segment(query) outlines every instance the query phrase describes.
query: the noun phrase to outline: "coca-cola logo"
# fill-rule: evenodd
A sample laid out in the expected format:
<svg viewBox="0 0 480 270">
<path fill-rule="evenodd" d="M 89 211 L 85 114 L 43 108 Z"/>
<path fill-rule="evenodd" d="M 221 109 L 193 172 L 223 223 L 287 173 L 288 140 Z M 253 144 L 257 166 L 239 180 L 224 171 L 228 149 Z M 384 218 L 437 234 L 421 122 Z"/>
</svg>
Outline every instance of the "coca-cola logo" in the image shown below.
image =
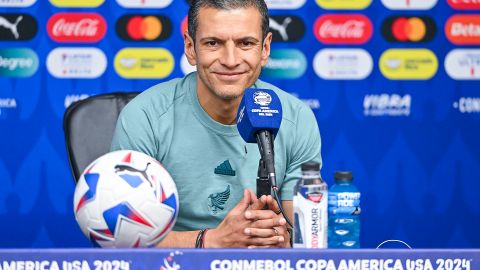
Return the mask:
<svg viewBox="0 0 480 270">
<path fill-rule="evenodd" d="M 50 18 L 47 24 L 48 34 L 53 41 L 60 42 L 79 42 L 88 43 L 97 42 L 103 38 L 107 29 L 107 25 L 104 19 L 101 15 L 94 13 L 57 13 Z"/>
<path fill-rule="evenodd" d="M 480 15 L 452 15 L 447 21 L 445 25 L 445 33 L 448 39 L 453 43 L 457 45 L 476 45 L 480 44 Z"/>
<path fill-rule="evenodd" d="M 466 10 L 479 10 L 480 8 L 480 0 L 448 0 L 448 4 L 453 8 L 455 9 Z"/>
<path fill-rule="evenodd" d="M 314 24 L 314 34 L 319 41 L 326 44 L 362 44 L 367 42 L 371 38 L 373 29 L 371 21 L 366 16 L 359 14 L 347 14 L 343 15 L 324 15 L 319 17 Z"/>
</svg>

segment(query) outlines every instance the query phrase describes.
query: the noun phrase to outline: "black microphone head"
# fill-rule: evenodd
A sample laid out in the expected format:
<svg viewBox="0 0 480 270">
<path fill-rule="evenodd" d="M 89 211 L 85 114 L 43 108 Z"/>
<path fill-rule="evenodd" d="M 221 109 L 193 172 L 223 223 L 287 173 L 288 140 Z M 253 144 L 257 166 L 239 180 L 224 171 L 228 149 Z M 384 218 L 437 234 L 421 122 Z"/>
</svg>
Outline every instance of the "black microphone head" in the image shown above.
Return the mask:
<svg viewBox="0 0 480 270">
<path fill-rule="evenodd" d="M 280 100 L 277 94 L 273 90 L 249 88 L 245 92 L 239 107 L 237 115 L 237 128 L 242 138 L 249 143 L 257 143 L 255 135 L 258 131 L 263 130 L 270 131 L 273 136 L 277 134 L 281 124 L 282 116 L 282 109 Z"/>
</svg>

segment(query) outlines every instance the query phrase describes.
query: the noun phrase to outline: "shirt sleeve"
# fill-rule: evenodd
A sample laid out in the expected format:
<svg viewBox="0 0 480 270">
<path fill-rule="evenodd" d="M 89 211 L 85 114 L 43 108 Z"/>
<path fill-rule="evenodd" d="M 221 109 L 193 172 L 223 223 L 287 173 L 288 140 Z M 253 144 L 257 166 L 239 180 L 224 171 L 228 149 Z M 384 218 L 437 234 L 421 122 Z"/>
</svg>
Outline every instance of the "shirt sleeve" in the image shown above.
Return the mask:
<svg viewBox="0 0 480 270">
<path fill-rule="evenodd" d="M 295 124 L 295 128 L 293 140 L 290 151 L 291 151 L 291 160 L 287 167 L 284 181 L 281 187 L 280 192 L 281 200 L 292 200 L 294 187 L 301 176 L 301 164 L 310 161 L 314 161 L 320 163 L 320 167 L 322 167 L 321 149 L 321 142 L 320 133 L 316 119 L 310 108 L 306 106 L 301 106 Z"/>
<path fill-rule="evenodd" d="M 155 158 L 157 153 L 157 147 L 155 139 L 154 130 L 151 124 L 151 120 L 147 112 L 132 101 L 122 110 L 118 119 L 114 133 L 110 150 L 112 151 L 121 150 L 132 150 L 142 152 L 150 156 Z"/>
</svg>

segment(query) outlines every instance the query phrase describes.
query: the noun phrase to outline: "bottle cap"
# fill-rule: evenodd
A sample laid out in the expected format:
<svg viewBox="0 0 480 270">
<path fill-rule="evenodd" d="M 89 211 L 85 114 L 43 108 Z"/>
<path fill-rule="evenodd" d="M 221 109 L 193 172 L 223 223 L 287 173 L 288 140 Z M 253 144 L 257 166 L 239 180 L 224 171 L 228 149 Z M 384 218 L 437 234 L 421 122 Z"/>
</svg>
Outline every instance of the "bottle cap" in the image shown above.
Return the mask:
<svg viewBox="0 0 480 270">
<path fill-rule="evenodd" d="M 301 164 L 301 170 L 304 171 L 319 171 L 320 169 L 320 164 L 318 162 L 311 161 Z"/>
<path fill-rule="evenodd" d="M 336 173 L 335 171 L 334 178 L 336 180 L 347 180 L 352 181 L 353 179 L 353 177 L 352 172 L 346 171 L 337 171 Z"/>
</svg>

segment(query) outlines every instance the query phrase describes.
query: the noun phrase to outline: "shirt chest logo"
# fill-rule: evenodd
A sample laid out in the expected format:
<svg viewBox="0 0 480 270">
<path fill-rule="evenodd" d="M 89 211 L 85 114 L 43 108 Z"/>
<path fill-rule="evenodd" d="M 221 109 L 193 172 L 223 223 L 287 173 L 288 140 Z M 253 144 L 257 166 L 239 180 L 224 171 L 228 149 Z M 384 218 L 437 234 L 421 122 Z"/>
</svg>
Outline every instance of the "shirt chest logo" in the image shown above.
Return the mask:
<svg viewBox="0 0 480 270">
<path fill-rule="evenodd" d="M 212 214 L 216 215 L 219 210 L 224 210 L 225 206 L 226 203 L 229 198 L 230 194 L 230 185 L 228 185 L 226 189 L 224 191 L 210 194 L 208 198 L 209 202 L 209 208 Z"/>
<path fill-rule="evenodd" d="M 233 170 L 229 161 L 230 160 L 225 160 L 225 161 L 215 168 L 214 171 L 215 174 L 231 176 L 235 176 L 236 174 L 235 170 Z"/>
</svg>

